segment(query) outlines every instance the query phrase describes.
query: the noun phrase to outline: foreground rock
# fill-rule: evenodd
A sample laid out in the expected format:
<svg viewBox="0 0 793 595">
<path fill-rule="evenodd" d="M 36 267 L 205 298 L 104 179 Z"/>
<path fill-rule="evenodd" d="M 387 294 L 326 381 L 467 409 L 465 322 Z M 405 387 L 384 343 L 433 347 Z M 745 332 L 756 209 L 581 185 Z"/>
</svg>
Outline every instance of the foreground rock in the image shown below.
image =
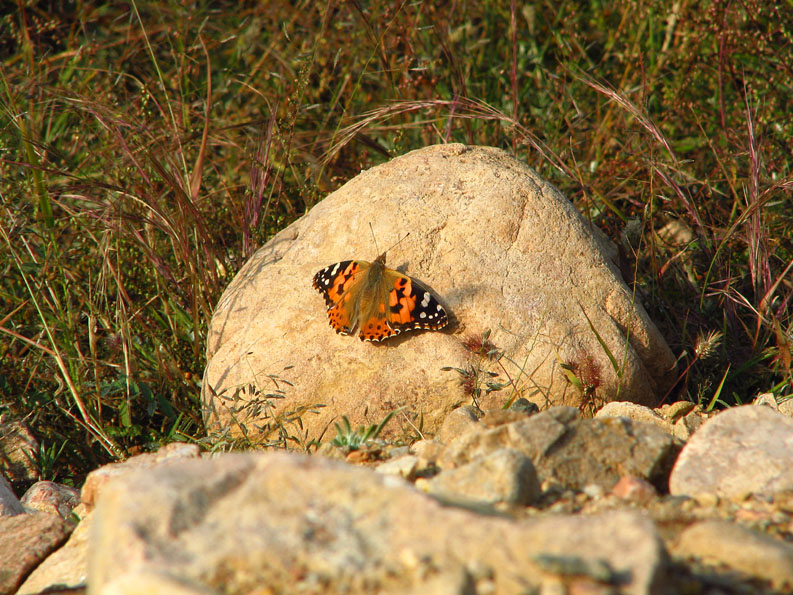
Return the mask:
<svg viewBox="0 0 793 595">
<path fill-rule="evenodd" d="M 89 562 L 89 582 L 92 592 L 134 593 L 144 585 L 149 592 L 164 591 L 176 584 L 192 592 L 241 593 L 265 586 L 274 592 L 420 593 L 429 588 L 455 592 L 521 593 L 535 588 L 576 584 L 580 588 L 615 588 L 625 593 L 662 593 L 666 554 L 651 521 L 636 513 L 617 512 L 589 517 L 555 516 L 522 521 L 481 516 L 467 511 L 445 507 L 397 479 L 325 459 L 274 453 L 265 455 L 225 455 L 214 460 L 180 461 L 121 478 L 106 486 L 95 512 Z"/>
<path fill-rule="evenodd" d="M 77 589 L 85 586 L 88 572 L 87 563 L 88 534 L 92 519 L 91 511 L 103 489 L 114 480 L 140 470 L 149 469 L 180 459 L 199 457 L 199 449 L 195 444 L 171 443 L 152 453 L 146 453 L 131 458 L 124 462 L 108 464 L 90 473 L 80 493 L 82 503 L 75 509 L 77 494 L 74 489 L 47 482 L 39 482 L 30 488 L 23 499 L 31 509 L 37 508 L 53 512 L 65 519 L 71 518 L 73 510 L 82 519 L 65 544 L 57 550 L 50 549 L 26 568 L 26 573 L 35 568 L 18 590 L 20 595 L 33 595 L 49 589 Z M 48 539 L 63 542 L 56 528 Z M 73 525 L 67 525 L 70 532 Z"/>
<path fill-rule="evenodd" d="M 539 588 L 541 593 L 692 592 L 780 593 L 790 591 L 793 528 L 793 491 L 779 491 L 738 500 L 701 495 L 695 499 L 664 494 L 666 463 L 677 442 L 657 426 L 620 418 L 582 419 L 571 408 L 557 408 L 532 416 L 490 410 L 479 421 L 464 411 L 450 418 L 445 435 L 450 444 L 426 438 L 408 448 L 370 442 L 362 451 L 343 451 L 326 444 L 321 451 L 377 468 L 377 472 L 319 458 L 278 453 L 198 459 L 196 449 L 178 444 L 94 471 L 86 483 L 83 503 L 74 512 L 83 519 L 64 546 L 55 549 L 71 526 L 59 520 L 73 503 L 73 492 L 43 483 L 25 498 L 57 514 L 20 514 L 0 520 L 2 533 L 3 589 L 9 589 L 50 552 L 19 589 L 20 595 L 84 587 L 92 564 L 90 591 L 104 595 L 250 592 L 256 589 L 330 593 L 338 590 L 425 593 L 512 592 Z M 676 423 L 694 412 L 672 406 L 661 414 Z M 749 473 L 754 461 L 736 459 L 735 476 Z M 430 498 L 412 487 L 402 477 L 435 494 Z M 658 534 L 674 562 L 668 567 Z M 85 513 L 99 499 L 97 511 Z M 10 502 L 21 506 L 9 489 Z M 655 486 L 642 477 L 655 477 Z"/>
<path fill-rule="evenodd" d="M 199 457 L 200 451 L 199 445 L 175 442 L 164 446 L 155 452 L 142 454 L 131 458 L 123 462 L 108 464 L 89 473 L 81 490 L 81 501 L 89 512 L 93 508 L 99 495 L 106 485 L 115 478 L 126 476 L 136 470 L 153 468 L 165 462 Z"/>
<path fill-rule="evenodd" d="M 670 493 L 702 498 L 712 495 L 728 499 L 741 500 L 750 495 L 763 495 L 771 497 L 778 493 L 793 490 L 793 419 L 764 406 L 747 405 L 726 410 L 709 420 L 694 434 L 680 454 L 670 477 Z"/>
<path fill-rule="evenodd" d="M 433 434 L 452 408 L 472 402 L 459 373 L 440 370 L 445 366 L 468 371 L 473 354 L 461 344 L 465 336 L 480 342 L 491 329 L 490 341 L 507 355 L 501 360 L 527 397 L 541 407 L 582 404 L 582 393 L 569 382 L 560 358 L 588 389 L 596 388 L 598 396 L 650 403 L 673 381 L 674 358 L 655 326 L 624 284 L 616 264 L 616 250 L 594 226 L 584 220 L 568 200 L 530 168 L 499 149 L 452 144 L 426 147 L 359 174 L 266 244 L 246 263 L 219 301 L 207 335 L 207 365 L 202 388 L 208 425 L 218 431 L 260 428 L 263 439 L 276 439 L 284 430 L 305 442 L 317 437 L 344 414 L 354 426 L 379 423 L 391 410 L 406 407 L 385 430 L 384 437 L 406 431 L 420 416 L 423 431 Z M 328 326 L 324 300 L 312 287 L 312 276 L 323 267 L 349 259 L 372 260 L 378 255 L 369 230 L 371 224 L 381 250 L 410 235 L 388 252 L 388 263 L 427 283 L 457 320 L 442 332 L 404 333 L 381 346 L 338 335 Z M 505 390 L 480 395 L 483 409 L 503 405 L 510 393 Z M 619 354 L 622 367 L 618 378 L 607 353 Z"/>
</svg>

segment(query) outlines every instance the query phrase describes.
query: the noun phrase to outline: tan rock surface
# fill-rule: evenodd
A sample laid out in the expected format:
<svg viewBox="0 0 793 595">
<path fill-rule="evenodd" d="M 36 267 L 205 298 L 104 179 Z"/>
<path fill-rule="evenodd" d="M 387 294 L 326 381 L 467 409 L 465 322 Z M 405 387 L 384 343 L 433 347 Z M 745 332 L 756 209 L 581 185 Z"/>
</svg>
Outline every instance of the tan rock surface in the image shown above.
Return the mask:
<svg viewBox="0 0 793 595">
<path fill-rule="evenodd" d="M 681 452 L 670 475 L 669 485 L 671 494 L 698 497 L 712 494 L 719 497 L 739 501 L 751 494 L 771 496 L 777 493 L 793 490 L 793 420 L 769 407 L 764 406 L 747 405 L 723 411 L 705 422 L 691 437 Z"/>
<path fill-rule="evenodd" d="M 661 593 L 664 586 L 665 552 L 651 521 L 639 514 L 624 511 L 586 517 L 558 515 L 522 521 L 486 516 L 444 506 L 397 479 L 322 458 L 279 453 L 252 455 L 226 455 L 210 460 L 188 460 L 122 477 L 106 485 L 95 512 L 89 557 L 89 584 L 92 593 L 101 593 L 120 576 L 133 585 L 135 576 L 165 576 L 195 591 L 205 588 L 220 593 L 250 592 L 265 585 L 274 592 L 355 593 L 427 592 L 423 588 L 437 589 L 439 577 L 446 586 L 486 582 L 490 593 L 521 593 L 564 578 L 554 568 L 569 565 L 606 570 L 604 579 L 624 593 Z"/>
<path fill-rule="evenodd" d="M 426 147 L 361 173 L 267 243 L 246 263 L 220 300 L 207 335 L 207 363 L 202 392 L 210 423 L 221 419 L 220 427 L 257 429 L 272 436 L 282 432 L 289 413 L 301 415 L 305 434 L 293 423 L 286 430 L 306 440 L 317 436 L 341 415 L 348 415 L 353 426 L 380 422 L 389 411 L 405 405 L 404 417 L 396 416 L 384 435 L 397 432 L 408 416 L 423 421 L 423 431 L 433 433 L 449 411 L 472 400 L 462 389 L 457 373 L 440 371 L 444 365 L 465 369 L 470 356 L 461 344 L 460 337 L 493 331 L 489 339 L 508 356 L 503 361 L 522 394 L 542 407 L 554 404 L 578 405 L 582 397 L 568 381 L 559 362 L 584 366 L 605 400 L 619 398 L 651 404 L 669 384 L 674 357 L 653 324 L 623 282 L 614 261 L 616 252 L 600 231 L 584 220 L 569 201 L 530 168 L 498 149 L 455 144 Z M 434 291 L 457 321 L 441 332 L 408 332 L 382 344 L 361 343 L 357 338 L 337 335 L 328 325 L 323 299 L 312 287 L 313 274 L 325 266 L 347 259 L 373 260 L 377 255 L 369 225 L 383 250 L 403 238 L 388 254 L 387 264 L 420 279 Z M 502 406 L 510 394 L 508 388 L 482 397 L 482 408 Z M 624 367 L 619 380 L 592 326 Z M 282 389 L 284 399 L 266 397 Z"/>
</svg>

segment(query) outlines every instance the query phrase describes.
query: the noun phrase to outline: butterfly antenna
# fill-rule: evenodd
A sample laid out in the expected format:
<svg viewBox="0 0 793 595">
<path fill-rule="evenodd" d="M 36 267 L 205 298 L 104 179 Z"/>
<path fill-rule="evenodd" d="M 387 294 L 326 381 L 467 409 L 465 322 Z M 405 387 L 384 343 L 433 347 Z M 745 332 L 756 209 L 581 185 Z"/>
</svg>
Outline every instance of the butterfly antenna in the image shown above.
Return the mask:
<svg viewBox="0 0 793 595">
<path fill-rule="evenodd" d="M 401 238 L 387 249 L 386 252 L 386 253 L 392 249 L 400 243 L 406 238 L 408 237 L 410 232 L 408 232 Z"/>
<path fill-rule="evenodd" d="M 376 239 L 371 222 L 369 222 L 369 225 L 372 236 L 376 251 L 377 254 L 379 254 L 379 249 L 377 245 Z"/>
<path fill-rule="evenodd" d="M 370 221 L 369 225 L 373 240 L 377 254 L 380 254 L 376 239 L 371 222 Z M 401 238 L 395 243 L 388 248 L 384 253 L 386 253 L 392 249 L 406 238 L 408 237 L 410 232 L 408 232 Z"/>
</svg>

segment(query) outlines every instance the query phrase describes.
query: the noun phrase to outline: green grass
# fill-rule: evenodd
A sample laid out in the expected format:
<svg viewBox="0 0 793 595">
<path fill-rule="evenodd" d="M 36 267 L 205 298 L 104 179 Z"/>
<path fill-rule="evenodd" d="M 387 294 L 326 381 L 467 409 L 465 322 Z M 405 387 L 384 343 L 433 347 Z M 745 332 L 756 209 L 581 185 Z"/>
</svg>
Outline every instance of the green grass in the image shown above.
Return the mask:
<svg viewBox="0 0 793 595">
<path fill-rule="evenodd" d="M 215 3 L 49 4 L 32 0 L 0 19 L 0 414 L 25 421 L 44 445 L 39 457 L 48 477 L 77 483 L 95 465 L 173 440 L 203 438 L 198 396 L 208 321 L 222 290 L 253 250 L 363 168 L 421 146 L 449 141 L 498 146 L 510 151 L 546 176 L 621 247 L 625 275 L 679 357 L 681 376 L 668 400 L 687 399 L 724 406 L 749 400 L 757 391 L 790 392 L 793 241 L 791 193 L 793 18 L 786 3 L 536 2 L 513 8 L 509 2 L 437 3 Z M 704 358 L 697 339 L 719 332 L 722 340 Z M 670 220 L 678 226 L 678 241 L 663 240 Z"/>
</svg>

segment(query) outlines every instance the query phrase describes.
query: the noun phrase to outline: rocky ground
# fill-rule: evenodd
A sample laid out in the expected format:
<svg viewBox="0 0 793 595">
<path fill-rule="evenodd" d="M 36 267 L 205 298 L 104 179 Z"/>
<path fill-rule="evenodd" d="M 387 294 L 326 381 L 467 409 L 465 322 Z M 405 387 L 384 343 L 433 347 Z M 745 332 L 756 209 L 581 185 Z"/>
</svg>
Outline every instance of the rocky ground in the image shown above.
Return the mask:
<svg viewBox="0 0 793 595">
<path fill-rule="evenodd" d="M 785 593 L 793 587 L 793 404 L 762 397 L 754 404 L 707 415 L 686 402 L 654 410 L 628 403 L 610 403 L 592 419 L 582 418 L 574 408 L 558 407 L 534 414 L 529 407 L 476 415 L 467 407 L 450 413 L 437 436 L 405 447 L 372 442 L 355 451 L 324 444 L 314 456 L 276 452 L 206 456 L 194 445 L 177 444 L 93 471 L 80 491 L 39 481 L 19 501 L 6 481 L 0 481 L 0 593 L 79 592 L 88 584 L 92 593 L 369 593 Z"/>
</svg>

